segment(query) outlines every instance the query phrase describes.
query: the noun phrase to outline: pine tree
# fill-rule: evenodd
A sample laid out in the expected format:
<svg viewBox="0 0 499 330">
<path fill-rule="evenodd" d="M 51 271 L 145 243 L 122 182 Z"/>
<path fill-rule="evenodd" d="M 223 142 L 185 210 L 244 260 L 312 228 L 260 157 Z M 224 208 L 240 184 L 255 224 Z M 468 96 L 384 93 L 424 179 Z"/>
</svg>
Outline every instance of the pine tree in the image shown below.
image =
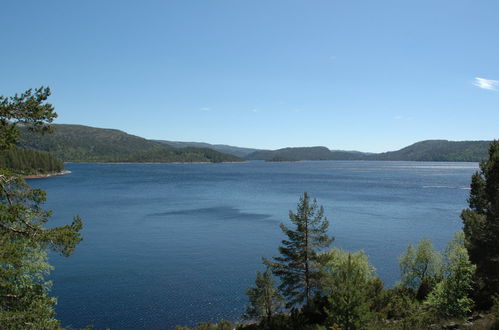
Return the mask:
<svg viewBox="0 0 499 330">
<path fill-rule="evenodd" d="M 82 228 L 82 220 L 76 216 L 71 225 L 49 228 L 44 227 L 52 212 L 43 210 L 41 205 L 45 200 L 45 193 L 39 189 L 32 189 L 19 177 L 1 168 L 0 173 L 0 329 L 59 329 L 59 322 L 54 318 L 55 314 L 54 310 L 55 298 L 49 297 L 50 283 L 45 278 L 51 268 L 47 261 L 47 249 L 51 249 L 65 256 L 70 255 L 81 238 L 79 232 Z M 29 124 L 34 130 L 47 131 L 45 124 L 51 122 L 56 115 L 53 111 L 53 107 L 45 102 L 50 93 L 49 88 L 41 88 L 34 91 L 30 90 L 22 94 L 7 98 L 0 96 L 0 151 L 9 151 L 18 139 L 17 123 Z M 22 157 L 23 151 L 17 155 Z"/>
<path fill-rule="evenodd" d="M 16 146 L 8 150 L 0 152 L 0 168 L 7 169 L 15 173 L 22 175 L 36 174 L 60 172 L 63 170 L 63 162 L 50 154 L 51 153 L 31 149 L 27 149 Z"/>
<path fill-rule="evenodd" d="M 0 150 L 8 150 L 17 143 L 20 136 L 18 125 L 26 125 L 30 131 L 45 132 L 51 131 L 51 127 L 45 124 L 52 122 L 57 116 L 52 105 L 46 102 L 51 93 L 50 88 L 46 87 L 41 87 L 34 90 L 30 89 L 24 92 L 20 95 L 16 94 L 10 97 L 5 97 L 0 95 Z"/>
<path fill-rule="evenodd" d="M 464 223 L 463 230 L 466 241 L 466 245 L 470 258 L 471 262 L 477 266 L 475 278 L 476 289 L 475 294 L 475 301 L 480 308 L 487 308 L 491 306 L 493 296 L 499 294 L 499 141 L 493 141 L 489 148 L 489 159 L 480 163 L 480 171 L 472 176 L 470 195 L 468 199 L 469 207 L 461 212 L 461 217 Z"/>
<path fill-rule="evenodd" d="M 315 199 L 311 202 L 307 193 L 305 192 L 299 201 L 296 213 L 289 211 L 289 217 L 295 228 L 289 228 L 283 224 L 280 225 L 281 229 L 287 237 L 278 249 L 282 256 L 274 257 L 272 261 L 264 259 L 264 262 L 271 267 L 273 274 L 279 277 L 281 282 L 279 286 L 280 290 L 287 299 L 287 308 L 304 302 L 309 304 L 314 294 L 318 288 L 322 274 L 320 267 L 320 250 L 327 247 L 331 244 L 332 240 L 327 234 L 329 224 L 328 220 L 324 217 L 324 210 L 322 206 L 319 207 Z"/>
<path fill-rule="evenodd" d="M 261 320 L 265 319 L 270 320 L 273 314 L 282 306 L 283 298 L 278 292 L 274 284 L 274 279 L 269 268 L 267 268 L 264 273 L 257 272 L 257 277 L 255 283 L 255 287 L 248 288 L 247 293 L 250 302 L 243 317 L 250 319 L 257 319 Z"/>
</svg>

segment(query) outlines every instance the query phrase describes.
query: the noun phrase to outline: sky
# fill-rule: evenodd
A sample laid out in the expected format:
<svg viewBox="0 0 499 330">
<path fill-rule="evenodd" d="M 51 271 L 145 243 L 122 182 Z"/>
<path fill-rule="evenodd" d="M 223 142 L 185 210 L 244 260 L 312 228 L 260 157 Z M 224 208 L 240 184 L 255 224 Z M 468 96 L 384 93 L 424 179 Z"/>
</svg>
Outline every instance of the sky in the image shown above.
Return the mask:
<svg viewBox="0 0 499 330">
<path fill-rule="evenodd" d="M 463 0 L 364 0 L 189 0 L 133 1 L 97 0 L 75 1 L 61 0 L 45 1 L 3 0 L 0 18 L 0 95 L 9 96 L 33 87 L 48 86 L 53 90 L 50 99 L 59 116 L 55 122 L 117 129 L 150 139 L 203 142 L 270 149 L 294 146 L 324 146 L 335 149 L 375 152 L 395 150 L 424 139 L 482 140 L 499 139 L 499 1 Z"/>
</svg>

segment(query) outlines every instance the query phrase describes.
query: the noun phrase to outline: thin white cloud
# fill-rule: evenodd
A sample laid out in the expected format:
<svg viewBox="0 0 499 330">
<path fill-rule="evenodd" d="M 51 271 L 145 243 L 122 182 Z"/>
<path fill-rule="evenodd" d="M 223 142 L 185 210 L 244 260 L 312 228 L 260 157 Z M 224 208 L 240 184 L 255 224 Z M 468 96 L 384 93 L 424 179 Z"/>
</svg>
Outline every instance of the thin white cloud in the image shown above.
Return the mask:
<svg viewBox="0 0 499 330">
<path fill-rule="evenodd" d="M 497 80 L 488 79 L 477 77 L 475 77 L 473 84 L 473 85 L 483 89 L 497 91 L 499 88 L 499 81 Z"/>
<path fill-rule="evenodd" d="M 211 111 L 212 110 L 211 107 L 203 107 L 199 109 L 202 111 Z"/>
</svg>

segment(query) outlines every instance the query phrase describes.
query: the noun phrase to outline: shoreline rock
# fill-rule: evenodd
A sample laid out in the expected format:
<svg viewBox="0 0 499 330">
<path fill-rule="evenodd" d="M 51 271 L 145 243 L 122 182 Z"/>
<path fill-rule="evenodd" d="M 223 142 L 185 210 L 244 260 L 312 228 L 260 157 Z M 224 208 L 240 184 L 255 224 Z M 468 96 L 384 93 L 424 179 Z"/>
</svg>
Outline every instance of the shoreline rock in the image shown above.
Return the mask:
<svg viewBox="0 0 499 330">
<path fill-rule="evenodd" d="M 72 173 L 68 170 L 63 170 L 63 171 L 55 173 L 38 174 L 34 175 L 28 175 L 22 177 L 25 179 L 39 179 L 53 177 L 55 176 L 59 176 Z"/>
</svg>

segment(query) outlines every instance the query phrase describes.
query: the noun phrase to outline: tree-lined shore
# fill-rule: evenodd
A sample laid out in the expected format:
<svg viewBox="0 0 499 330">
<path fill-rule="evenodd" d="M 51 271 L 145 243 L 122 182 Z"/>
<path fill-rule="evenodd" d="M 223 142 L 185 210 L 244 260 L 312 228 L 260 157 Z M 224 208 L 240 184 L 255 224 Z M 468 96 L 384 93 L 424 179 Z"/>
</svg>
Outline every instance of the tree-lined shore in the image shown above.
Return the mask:
<svg viewBox="0 0 499 330">
<path fill-rule="evenodd" d="M 363 251 L 350 252 L 335 248 L 328 249 L 334 239 L 327 235 L 329 224 L 322 207 L 306 193 L 299 200 L 296 212 L 290 211 L 289 216 L 292 226 L 280 225 L 285 237 L 278 248 L 279 256 L 272 259 L 263 258 L 265 272 L 257 272 L 255 286 L 247 289 L 249 301 L 244 318 L 249 319 L 248 323 L 233 323 L 225 320 L 217 324 L 205 322 L 194 328 L 198 330 L 237 329 L 257 330 L 302 329 L 342 329 L 346 330 L 367 329 L 415 329 L 446 328 L 499 329 L 499 141 L 493 141 L 489 146 L 488 159 L 480 164 L 480 171 L 475 173 L 472 177 L 468 208 L 462 210 L 463 231 L 456 233 L 443 252 L 435 250 L 430 240 L 422 239 L 414 246 L 411 242 L 399 259 L 400 269 L 400 281 L 392 288 L 385 288 Z M 178 326 L 177 330 L 186 330 L 191 328 Z"/>
<path fill-rule="evenodd" d="M 473 327 L 477 329 L 499 329 L 499 213 L 499 141 L 493 141 L 489 146 L 486 160 L 480 163 L 480 170 L 472 176 L 468 206 L 461 214 L 464 229 L 455 235 L 444 251 L 436 251 L 429 240 L 423 239 L 415 245 L 409 244 L 399 260 L 401 274 L 399 283 L 394 288 L 385 288 L 363 251 L 345 251 L 331 247 L 335 239 L 328 234 L 329 222 L 322 207 L 305 192 L 300 198 L 295 211 L 289 211 L 290 225 L 279 225 L 284 237 L 277 251 L 278 255 L 271 258 L 263 257 L 264 271 L 256 273 L 255 285 L 247 290 L 249 303 L 244 317 L 249 322 L 239 323 L 224 321 L 217 324 L 203 323 L 194 329 L 346 329 L 413 329 Z M 0 154 L 5 158 L 0 158 L 0 329 L 63 329 L 53 310 L 57 299 L 50 296 L 50 282 L 46 279 L 51 269 L 47 255 L 50 250 L 69 257 L 81 240 L 82 220 L 76 215 L 70 224 L 57 227 L 46 226 L 52 213 L 41 208 L 46 199 L 45 191 L 31 188 L 24 180 L 33 168 L 37 170 L 35 176 L 65 173 L 59 162 L 49 154 L 17 148 L 20 125 L 34 134 L 49 133 L 51 123 L 56 116 L 53 106 L 46 102 L 51 90 L 43 87 L 10 97 L 0 96 Z"/>
<path fill-rule="evenodd" d="M 83 223 L 79 216 L 75 216 L 70 224 L 56 227 L 47 226 L 52 212 L 43 209 L 42 204 L 47 200 L 44 190 L 31 188 L 23 179 L 23 174 L 28 174 L 32 168 L 41 171 L 62 170 L 61 163 L 48 154 L 23 150 L 15 147 L 19 137 L 18 125 L 25 125 L 38 134 L 50 131 L 49 123 L 57 116 L 52 105 L 46 101 L 51 93 L 50 89 L 42 87 L 9 97 L 0 96 L 0 153 L 5 157 L 0 168 L 0 329 L 62 329 L 61 324 L 55 317 L 54 306 L 58 300 L 50 295 L 51 282 L 46 278 L 53 267 L 48 263 L 48 251 L 50 250 L 65 256 L 71 255 L 77 245 L 82 239 L 80 232 L 83 227 Z"/>
</svg>

